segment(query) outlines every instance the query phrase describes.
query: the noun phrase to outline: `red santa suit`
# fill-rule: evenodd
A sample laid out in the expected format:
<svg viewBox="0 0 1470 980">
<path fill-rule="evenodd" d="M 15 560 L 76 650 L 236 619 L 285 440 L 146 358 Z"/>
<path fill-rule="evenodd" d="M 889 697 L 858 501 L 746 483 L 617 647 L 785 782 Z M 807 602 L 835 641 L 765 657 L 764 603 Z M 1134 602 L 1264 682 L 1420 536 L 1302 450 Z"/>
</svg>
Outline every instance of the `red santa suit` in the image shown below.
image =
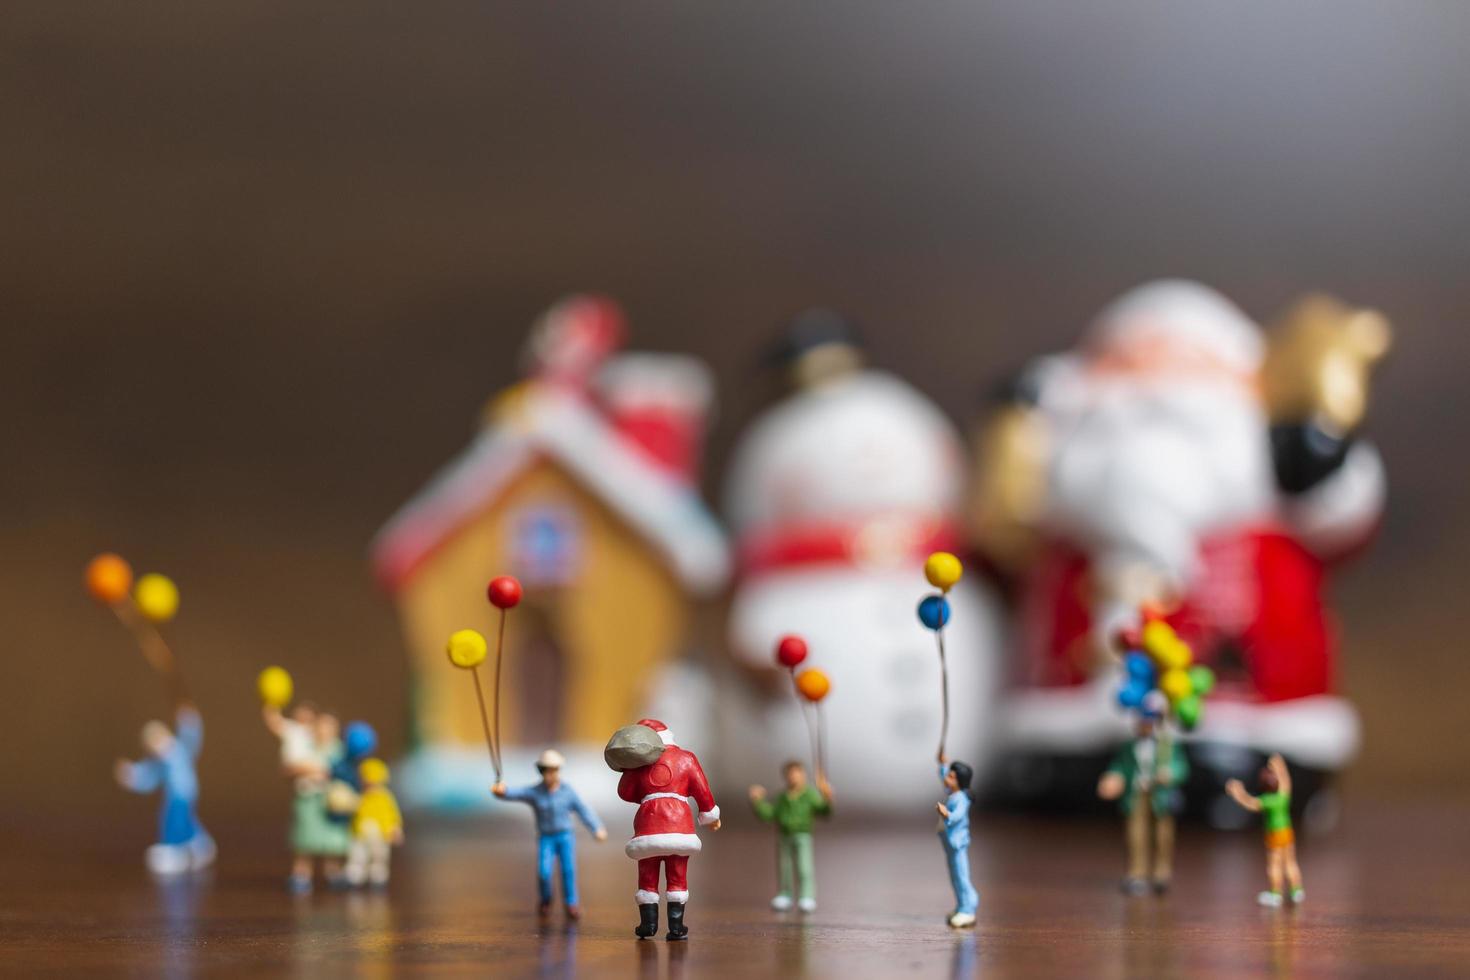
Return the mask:
<svg viewBox="0 0 1470 980">
<path fill-rule="evenodd" d="M 1339 469 L 1303 494 L 1287 495 L 1278 489 L 1258 380 L 1264 352 L 1259 328 L 1223 297 L 1195 283 L 1164 280 L 1121 296 L 1093 322 L 1077 351 L 1044 360 L 1030 378 L 1038 410 L 1048 423 L 1046 512 L 1041 530 L 1049 545 L 1021 584 L 1021 644 L 1025 652 L 1023 689 L 1008 701 L 1003 727 L 1018 749 L 1086 751 L 1125 735 L 1125 723 L 1113 702 L 1116 679 L 1095 669 L 1100 640 L 1136 616 L 1136 604 L 1108 587 L 1145 568 L 1182 601 L 1169 619 L 1201 661 L 1216 668 L 1221 681 L 1198 735 L 1204 739 L 1290 754 L 1295 761 L 1328 770 L 1344 766 L 1357 748 L 1359 723 L 1350 703 L 1335 694 L 1333 625 L 1321 598 L 1327 566 L 1364 545 L 1376 526 L 1385 495 L 1382 463 L 1370 443 L 1357 440 Z"/>
<path fill-rule="evenodd" d="M 694 818 L 687 801 L 691 796 L 699 808 L 698 823 L 705 826 L 720 820 L 720 811 L 696 755 L 674 744 L 673 736 L 661 722 L 647 718 L 637 723 L 656 731 L 667 747 L 655 763 L 622 772 L 618 788 L 619 798 L 639 805 L 634 820 L 634 833 L 625 846 L 625 853 L 638 862 L 638 890 L 635 896 L 638 905 L 655 904 L 659 901 L 659 870 L 662 863 L 669 902 L 688 902 L 687 857 L 702 850 Z"/>
</svg>

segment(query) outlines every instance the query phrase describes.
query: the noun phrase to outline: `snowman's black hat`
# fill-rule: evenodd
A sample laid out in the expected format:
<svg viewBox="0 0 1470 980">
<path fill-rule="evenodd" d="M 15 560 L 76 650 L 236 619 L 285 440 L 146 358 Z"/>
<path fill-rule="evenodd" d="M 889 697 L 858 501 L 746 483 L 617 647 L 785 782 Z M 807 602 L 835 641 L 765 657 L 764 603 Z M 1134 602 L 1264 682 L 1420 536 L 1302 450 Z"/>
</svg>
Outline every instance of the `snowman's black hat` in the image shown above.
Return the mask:
<svg viewBox="0 0 1470 980">
<path fill-rule="evenodd" d="M 834 310 L 825 308 L 811 308 L 797 314 L 787 321 L 782 336 L 767 353 L 766 362 L 773 366 L 788 366 L 810 350 L 831 344 L 837 344 L 860 350 L 865 349 L 860 328 L 854 320 Z"/>
</svg>

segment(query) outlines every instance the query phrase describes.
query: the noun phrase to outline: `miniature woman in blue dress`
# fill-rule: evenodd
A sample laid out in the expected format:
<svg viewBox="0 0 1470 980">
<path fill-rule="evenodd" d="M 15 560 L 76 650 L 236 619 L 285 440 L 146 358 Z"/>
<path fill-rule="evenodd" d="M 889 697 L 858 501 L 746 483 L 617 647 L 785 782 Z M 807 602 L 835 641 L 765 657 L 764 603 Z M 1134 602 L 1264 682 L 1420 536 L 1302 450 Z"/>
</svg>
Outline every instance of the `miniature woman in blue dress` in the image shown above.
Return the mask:
<svg viewBox="0 0 1470 980">
<path fill-rule="evenodd" d="M 957 901 L 956 909 L 948 918 L 948 924 L 955 928 L 974 927 L 978 902 L 978 894 L 971 880 L 968 853 L 970 841 L 970 825 L 969 818 L 971 803 L 969 790 L 973 777 L 973 768 L 962 762 L 949 763 L 945 756 L 939 755 L 939 775 L 942 783 L 949 792 L 946 800 L 935 805 L 941 819 L 938 831 L 946 856 L 951 882 Z"/>
<path fill-rule="evenodd" d="M 207 867 L 216 857 L 216 844 L 197 819 L 198 783 L 195 765 L 204 741 L 202 717 L 192 704 L 183 701 L 178 707 L 173 732 L 161 721 L 150 721 L 142 729 L 141 740 L 148 756 L 136 763 L 120 758 L 115 765 L 116 780 L 125 788 L 139 794 L 161 790 L 162 801 L 158 842 L 146 851 L 146 864 L 155 874 L 168 875 Z"/>
</svg>

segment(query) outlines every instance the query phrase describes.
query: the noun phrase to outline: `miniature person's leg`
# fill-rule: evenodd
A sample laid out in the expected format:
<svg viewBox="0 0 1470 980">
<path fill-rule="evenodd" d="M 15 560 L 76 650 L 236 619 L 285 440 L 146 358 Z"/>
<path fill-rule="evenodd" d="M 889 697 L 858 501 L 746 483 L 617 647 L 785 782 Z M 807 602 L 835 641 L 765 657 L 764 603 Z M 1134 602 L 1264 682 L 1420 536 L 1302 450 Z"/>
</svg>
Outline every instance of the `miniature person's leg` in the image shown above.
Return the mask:
<svg viewBox="0 0 1470 980">
<path fill-rule="evenodd" d="M 1175 838 L 1175 818 L 1171 813 L 1154 817 L 1154 843 L 1153 882 L 1157 891 L 1166 888 L 1172 879 L 1172 861 Z"/>
<path fill-rule="evenodd" d="M 789 845 L 795 867 L 799 910 L 810 913 L 816 909 L 812 834 L 808 833 L 796 833 L 791 836 Z"/>
<path fill-rule="evenodd" d="M 638 905 L 640 914 L 640 924 L 635 930 L 635 935 L 642 939 L 651 938 L 656 934 L 658 924 L 659 880 L 662 857 L 649 857 L 638 860 L 638 889 L 635 893 L 635 901 Z"/>
<path fill-rule="evenodd" d="M 547 912 L 552 901 L 552 866 L 556 851 L 555 834 L 543 834 L 538 837 L 538 892 L 540 907 L 543 912 Z"/>
<path fill-rule="evenodd" d="M 1300 868 L 1296 857 L 1295 844 L 1291 843 L 1282 848 L 1282 856 L 1287 882 L 1290 888 L 1293 902 L 1300 902 L 1304 897 L 1304 890 Z"/>
<path fill-rule="evenodd" d="M 306 853 L 297 853 L 293 858 L 291 869 L 287 884 L 290 891 L 297 894 L 303 894 L 311 891 L 313 874 L 313 857 Z"/>
<path fill-rule="evenodd" d="M 771 903 L 773 910 L 786 911 L 792 907 L 793 879 L 796 872 L 793 852 L 789 835 L 778 833 L 776 844 L 778 891 Z"/>
<path fill-rule="evenodd" d="M 1128 855 L 1126 878 L 1131 882 L 1143 882 L 1148 873 L 1149 855 L 1150 805 L 1147 796 L 1141 793 L 1134 802 L 1126 820 L 1126 839 Z"/>
<path fill-rule="evenodd" d="M 565 906 L 575 909 L 579 904 L 576 875 L 575 856 L 575 838 L 573 832 L 567 831 L 554 835 L 557 859 L 560 867 L 563 901 Z"/>
<path fill-rule="evenodd" d="M 367 824 L 352 840 L 344 873 L 349 883 L 356 886 L 364 884 L 367 878 L 370 847 L 369 849 L 368 834 L 376 831 L 376 824 Z"/>
<path fill-rule="evenodd" d="M 669 855 L 664 860 L 664 866 L 667 902 L 668 929 L 666 940 L 675 941 L 687 938 L 688 930 L 683 921 L 685 906 L 689 897 L 687 877 L 688 855 Z"/>
<path fill-rule="evenodd" d="M 978 894 L 971 881 L 967 846 L 962 848 L 947 848 L 952 887 L 955 893 L 957 904 L 954 917 L 967 917 L 969 922 L 964 924 L 973 923 L 973 918 L 978 906 Z"/>
<path fill-rule="evenodd" d="M 368 881 L 375 886 L 382 886 L 388 883 L 390 876 L 390 866 L 391 846 L 388 840 L 379 833 L 375 833 L 370 842 L 368 868 Z"/>
</svg>

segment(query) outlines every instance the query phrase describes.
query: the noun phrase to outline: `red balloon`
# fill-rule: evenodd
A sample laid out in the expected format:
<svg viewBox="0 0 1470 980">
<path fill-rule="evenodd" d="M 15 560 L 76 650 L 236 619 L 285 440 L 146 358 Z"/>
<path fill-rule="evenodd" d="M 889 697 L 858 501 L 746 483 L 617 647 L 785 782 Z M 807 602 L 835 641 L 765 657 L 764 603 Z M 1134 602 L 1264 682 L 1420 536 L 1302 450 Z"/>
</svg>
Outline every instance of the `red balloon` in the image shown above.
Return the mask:
<svg viewBox="0 0 1470 980">
<path fill-rule="evenodd" d="M 490 581 L 487 590 L 488 599 L 495 607 L 504 610 L 512 608 L 520 602 L 522 597 L 522 588 L 518 580 L 511 576 L 498 576 Z"/>
<path fill-rule="evenodd" d="M 783 666 L 789 669 L 793 669 L 807 659 L 808 651 L 807 643 L 800 637 L 795 635 L 788 635 L 781 638 L 776 648 L 776 659 Z"/>
</svg>

